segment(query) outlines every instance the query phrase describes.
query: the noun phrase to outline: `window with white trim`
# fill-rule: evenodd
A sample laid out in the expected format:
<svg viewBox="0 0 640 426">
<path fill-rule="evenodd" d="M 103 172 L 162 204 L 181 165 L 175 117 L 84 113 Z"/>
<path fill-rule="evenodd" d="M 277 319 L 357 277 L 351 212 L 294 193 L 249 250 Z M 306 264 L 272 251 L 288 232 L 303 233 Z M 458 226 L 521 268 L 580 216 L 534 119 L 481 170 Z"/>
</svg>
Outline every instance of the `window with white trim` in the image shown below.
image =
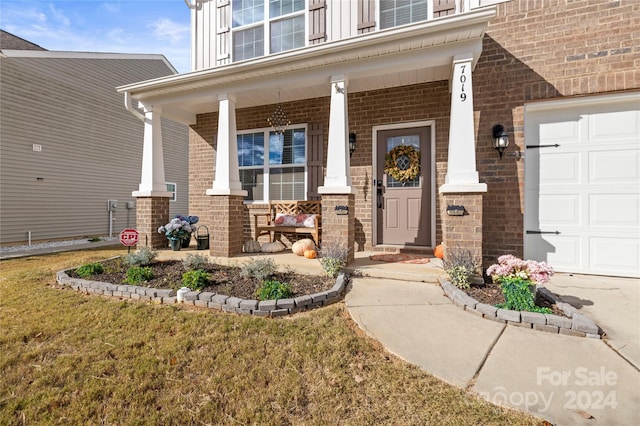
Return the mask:
<svg viewBox="0 0 640 426">
<path fill-rule="evenodd" d="M 171 201 L 176 201 L 177 199 L 177 184 L 175 183 L 166 182 L 167 193 L 168 192 L 173 193 L 169 199 Z"/>
<path fill-rule="evenodd" d="M 428 9 L 427 0 L 380 0 L 379 8 L 380 18 L 380 29 L 384 29 L 426 20 L 428 19 Z"/>
<path fill-rule="evenodd" d="M 240 61 L 305 46 L 305 0 L 232 0 L 232 25 L 233 61 Z"/>
<path fill-rule="evenodd" d="M 296 125 L 287 130 L 282 134 L 277 134 L 271 129 L 262 129 L 238 132 L 237 139 L 239 172 L 242 188 L 248 192 L 245 201 L 250 202 L 266 202 L 270 200 L 306 200 L 306 125 Z"/>
</svg>

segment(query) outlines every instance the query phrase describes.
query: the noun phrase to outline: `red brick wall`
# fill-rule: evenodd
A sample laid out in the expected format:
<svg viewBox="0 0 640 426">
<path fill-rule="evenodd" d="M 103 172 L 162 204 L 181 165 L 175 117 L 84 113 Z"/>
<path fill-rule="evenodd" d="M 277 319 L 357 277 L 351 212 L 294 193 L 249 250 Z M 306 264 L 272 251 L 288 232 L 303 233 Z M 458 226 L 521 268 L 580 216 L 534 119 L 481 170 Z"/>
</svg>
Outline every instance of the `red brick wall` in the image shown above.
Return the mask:
<svg viewBox="0 0 640 426">
<path fill-rule="evenodd" d="M 524 163 L 511 156 L 516 149 L 524 150 L 524 103 L 532 101 L 640 89 L 640 3 L 634 0 L 613 1 L 565 0 L 551 0 L 540 2 L 521 0 L 498 5 L 498 15 L 490 24 L 483 42 L 483 52 L 473 75 L 474 105 L 476 112 L 477 140 L 477 163 L 481 180 L 488 184 L 488 192 L 484 198 L 483 230 L 485 263 L 490 263 L 503 253 L 523 254 L 523 216 L 524 206 L 523 181 Z M 502 161 L 491 146 L 491 127 L 498 123 L 505 126 L 511 142 Z"/>
<path fill-rule="evenodd" d="M 498 16 L 490 23 L 483 45 L 483 53 L 473 74 L 474 105 L 477 142 L 477 162 L 480 180 L 488 184 L 488 193 L 483 196 L 482 234 L 485 263 L 490 263 L 501 254 L 510 253 L 523 256 L 523 161 L 512 156 L 515 149 L 524 150 L 524 103 L 532 101 L 619 91 L 640 89 L 640 32 L 637 25 L 640 20 L 640 3 L 633 0 L 609 1 L 578 0 L 570 2 L 563 0 L 532 1 L 517 0 L 498 5 Z M 434 120 L 436 128 L 436 189 L 444 183 L 447 163 L 450 99 L 447 80 L 431 83 L 367 92 L 349 94 L 350 131 L 357 132 L 357 147 L 351 159 L 353 184 L 358 191 L 355 197 L 355 250 L 370 250 L 372 243 L 372 207 L 374 192 L 372 186 L 372 126 L 422 120 Z M 212 187 L 217 119 L 216 113 L 199 116 L 197 124 L 190 131 L 190 213 L 201 216 L 201 223 L 212 224 L 213 220 L 204 190 Z M 282 105 L 292 123 L 323 123 L 325 131 L 325 157 L 329 116 L 329 97 L 286 103 Z M 238 130 L 267 127 L 266 119 L 275 109 L 275 105 L 237 110 Z M 491 127 L 498 123 L 504 125 L 512 142 L 501 161 L 491 145 Z M 443 241 L 441 214 L 444 198 L 436 193 L 436 243 Z M 245 208 L 244 240 L 251 239 L 252 217 Z"/>
</svg>

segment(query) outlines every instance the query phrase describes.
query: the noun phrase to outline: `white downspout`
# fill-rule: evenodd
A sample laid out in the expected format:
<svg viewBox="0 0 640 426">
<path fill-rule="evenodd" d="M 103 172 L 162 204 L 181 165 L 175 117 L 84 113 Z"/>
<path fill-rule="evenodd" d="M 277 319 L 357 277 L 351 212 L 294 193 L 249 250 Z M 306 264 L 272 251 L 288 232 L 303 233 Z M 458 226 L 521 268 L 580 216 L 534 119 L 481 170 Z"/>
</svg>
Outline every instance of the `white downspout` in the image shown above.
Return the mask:
<svg viewBox="0 0 640 426">
<path fill-rule="evenodd" d="M 131 100 L 131 96 L 129 92 L 125 90 L 124 95 L 125 106 L 127 110 L 139 119 L 144 122 L 146 117 L 135 108 L 133 106 Z"/>
</svg>

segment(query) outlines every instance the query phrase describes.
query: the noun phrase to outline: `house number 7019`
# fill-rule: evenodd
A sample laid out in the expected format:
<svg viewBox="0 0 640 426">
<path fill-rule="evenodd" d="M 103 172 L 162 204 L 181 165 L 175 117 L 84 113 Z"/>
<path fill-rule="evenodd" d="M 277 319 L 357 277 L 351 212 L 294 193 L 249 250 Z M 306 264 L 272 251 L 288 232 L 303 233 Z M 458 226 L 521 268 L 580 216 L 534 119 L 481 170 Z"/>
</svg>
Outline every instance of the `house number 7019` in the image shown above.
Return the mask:
<svg viewBox="0 0 640 426">
<path fill-rule="evenodd" d="M 467 78 L 465 74 L 465 71 L 466 65 L 461 65 L 461 74 L 459 80 L 461 84 L 461 89 L 460 98 L 462 102 L 466 101 L 467 97 L 467 95 L 464 91 L 464 82 L 465 84 Z"/>
</svg>

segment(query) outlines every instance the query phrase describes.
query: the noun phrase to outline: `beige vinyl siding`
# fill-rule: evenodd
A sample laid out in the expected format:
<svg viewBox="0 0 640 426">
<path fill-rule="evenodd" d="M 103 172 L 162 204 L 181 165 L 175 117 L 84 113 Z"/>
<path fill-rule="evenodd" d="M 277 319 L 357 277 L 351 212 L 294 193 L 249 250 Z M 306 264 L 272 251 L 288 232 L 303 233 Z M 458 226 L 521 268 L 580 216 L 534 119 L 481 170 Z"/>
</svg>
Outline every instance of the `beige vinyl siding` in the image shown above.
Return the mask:
<svg viewBox="0 0 640 426">
<path fill-rule="evenodd" d="M 8 57 L 0 59 L 0 205 L 0 244 L 27 242 L 27 231 L 31 232 L 33 241 L 94 235 L 106 236 L 109 231 L 107 199 L 119 200 L 112 231 L 116 237 L 123 227 L 135 225 L 135 210 L 126 210 L 126 201 L 135 201 L 130 192 L 137 190 L 140 181 L 143 133 L 143 123 L 125 109 L 122 96 L 115 91 L 116 86 L 172 74 L 164 61 L 147 59 L 31 58 Z M 171 204 L 171 213 L 187 213 L 188 163 L 186 127 L 163 119 L 164 157 L 167 166 L 166 180 L 178 183 L 178 202 Z M 42 146 L 42 152 L 34 152 L 33 143 Z"/>
</svg>

